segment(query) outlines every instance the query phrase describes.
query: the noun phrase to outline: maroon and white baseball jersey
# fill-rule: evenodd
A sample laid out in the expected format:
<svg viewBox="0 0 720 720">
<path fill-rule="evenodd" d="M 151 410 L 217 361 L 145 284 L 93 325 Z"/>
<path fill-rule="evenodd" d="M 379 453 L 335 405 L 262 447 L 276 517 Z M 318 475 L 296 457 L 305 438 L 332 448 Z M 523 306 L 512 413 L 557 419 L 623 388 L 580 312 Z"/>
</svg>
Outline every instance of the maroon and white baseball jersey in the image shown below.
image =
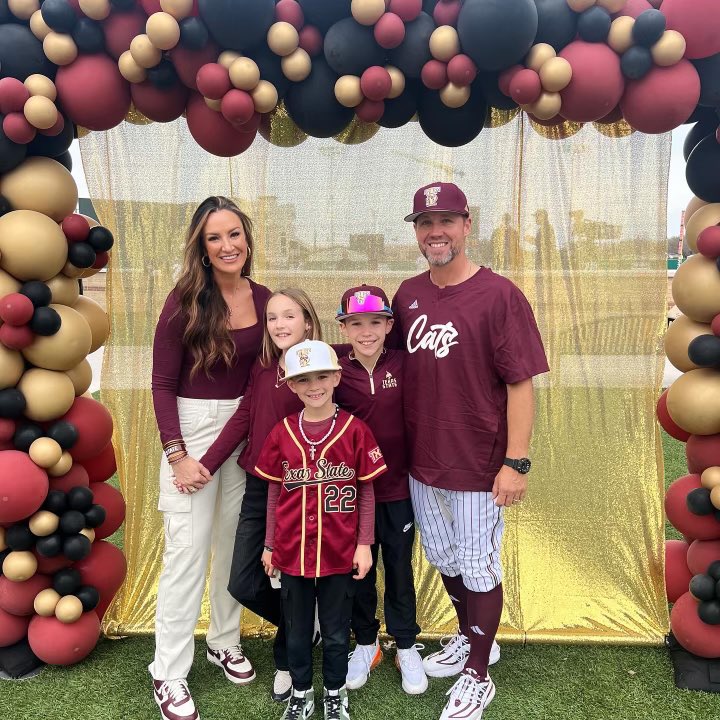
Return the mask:
<svg viewBox="0 0 720 720">
<path fill-rule="evenodd" d="M 482 266 L 476 274 L 460 284 L 440 288 L 433 284 L 428 272 L 404 281 L 393 299 L 395 326 L 406 350 L 404 403 L 411 458 L 411 474 L 422 483 L 444 489 L 467 491 L 490 491 L 507 451 L 507 386 L 549 370 L 538 328 L 529 303 L 520 290 L 510 281 Z"/>
<path fill-rule="evenodd" d="M 287 574 L 306 577 L 317 577 L 351 572 L 358 534 L 357 483 L 372 480 L 386 471 L 385 461 L 376 441 L 367 425 L 344 410 L 339 410 L 334 431 L 326 441 L 317 446 L 315 459 L 311 461 L 309 447 L 303 438 L 299 426 L 299 414 L 291 415 L 275 426 L 266 440 L 255 468 L 257 475 L 270 481 L 283 482 L 277 505 L 273 558 L 273 565 Z"/>
</svg>

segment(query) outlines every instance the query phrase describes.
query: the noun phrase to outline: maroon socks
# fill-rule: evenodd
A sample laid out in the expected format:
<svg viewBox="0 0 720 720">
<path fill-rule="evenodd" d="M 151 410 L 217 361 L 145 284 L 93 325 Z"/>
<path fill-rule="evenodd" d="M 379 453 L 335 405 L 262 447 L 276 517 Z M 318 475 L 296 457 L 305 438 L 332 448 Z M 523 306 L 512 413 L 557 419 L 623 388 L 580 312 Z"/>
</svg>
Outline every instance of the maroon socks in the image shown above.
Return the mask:
<svg viewBox="0 0 720 720">
<path fill-rule="evenodd" d="M 468 592 L 464 584 L 461 576 L 452 577 L 442 574 L 441 577 L 446 590 L 455 608 L 458 618 L 460 632 L 467 637 L 469 637 L 466 594 Z"/>
<path fill-rule="evenodd" d="M 503 603 L 503 594 L 501 583 L 489 592 L 475 592 L 466 589 L 467 614 L 469 630 L 468 636 L 470 641 L 470 654 L 465 666 L 466 670 L 470 669 L 475 671 L 480 679 L 487 677 L 489 655 L 500 621 Z"/>
</svg>

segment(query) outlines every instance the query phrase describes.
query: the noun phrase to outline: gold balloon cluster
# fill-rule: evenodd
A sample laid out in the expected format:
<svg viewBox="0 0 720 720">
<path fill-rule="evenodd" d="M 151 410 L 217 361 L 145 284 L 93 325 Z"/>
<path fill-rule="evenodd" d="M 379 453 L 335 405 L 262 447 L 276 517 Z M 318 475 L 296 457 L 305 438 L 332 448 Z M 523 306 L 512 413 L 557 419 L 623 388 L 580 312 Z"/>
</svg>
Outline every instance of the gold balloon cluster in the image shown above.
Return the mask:
<svg viewBox="0 0 720 720">
<path fill-rule="evenodd" d="M 361 25 L 370 26 L 374 25 L 382 16 L 385 12 L 386 8 L 386 4 L 385 0 L 352 0 L 351 5 L 351 13 L 354 19 Z"/>
<path fill-rule="evenodd" d="M 274 22 L 269 29 L 267 35 L 267 43 L 271 51 L 281 58 L 281 69 L 286 78 L 294 82 L 301 82 L 309 76 L 312 68 L 312 62 L 310 56 L 306 50 L 299 46 L 300 38 L 298 31 L 292 24 L 284 21 Z"/>
<path fill-rule="evenodd" d="M 522 109 L 530 113 L 539 120 L 546 121 L 551 119 L 560 114 L 562 103 L 560 92 L 567 87 L 572 78 L 572 67 L 566 59 L 557 56 L 553 47 L 545 43 L 537 43 L 530 50 L 525 59 L 525 66 L 538 74 L 542 91 L 536 100 L 526 105 L 521 105 Z"/>
</svg>

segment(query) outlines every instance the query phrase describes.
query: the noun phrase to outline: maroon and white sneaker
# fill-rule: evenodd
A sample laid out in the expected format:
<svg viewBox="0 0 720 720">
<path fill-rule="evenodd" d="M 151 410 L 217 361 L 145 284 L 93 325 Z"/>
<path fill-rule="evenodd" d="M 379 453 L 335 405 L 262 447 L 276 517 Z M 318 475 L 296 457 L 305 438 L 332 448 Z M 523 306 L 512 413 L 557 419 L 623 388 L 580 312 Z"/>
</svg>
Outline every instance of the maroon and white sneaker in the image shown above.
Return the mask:
<svg viewBox="0 0 720 720">
<path fill-rule="evenodd" d="M 495 695 L 495 686 L 489 676 L 484 680 L 479 679 L 474 671 L 466 670 L 448 691 L 449 698 L 439 720 L 481 720 L 484 709 L 490 704 Z"/>
<path fill-rule="evenodd" d="M 240 645 L 238 645 L 218 650 L 207 649 L 207 659 L 212 663 L 222 668 L 225 675 L 228 680 L 236 684 L 242 685 L 247 684 L 254 680 L 256 676 L 253 666 L 250 662 L 244 655 Z"/>
<path fill-rule="evenodd" d="M 160 709 L 163 720 L 199 720 L 199 715 L 184 679 L 170 680 L 169 681 L 153 680 L 155 700 Z"/>
</svg>

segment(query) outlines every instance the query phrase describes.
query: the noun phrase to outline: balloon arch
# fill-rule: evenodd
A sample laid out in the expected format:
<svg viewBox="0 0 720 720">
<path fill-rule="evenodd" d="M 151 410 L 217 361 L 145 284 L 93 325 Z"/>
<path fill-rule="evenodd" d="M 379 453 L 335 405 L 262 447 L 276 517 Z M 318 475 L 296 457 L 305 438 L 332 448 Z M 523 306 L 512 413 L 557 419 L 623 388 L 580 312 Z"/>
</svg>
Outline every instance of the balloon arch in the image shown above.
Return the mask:
<svg viewBox="0 0 720 720">
<path fill-rule="evenodd" d="M 687 241 L 696 254 L 680 267 L 673 284 L 674 299 L 684 315 L 673 323 L 665 341 L 668 357 L 684 374 L 659 398 L 657 416 L 663 428 L 687 444 L 689 474 L 673 483 L 665 498 L 668 518 L 688 540 L 667 542 L 666 580 L 673 632 L 684 647 L 701 657 L 720 657 L 720 423 L 720 132 L 720 2 L 711 0 L 244 0 L 0 0 L 0 562 L 0 650 L 26 644 L 43 663 L 70 664 L 88 656 L 99 638 L 101 620 L 127 569 L 122 552 L 105 540 L 123 523 L 125 507 L 121 494 L 105 482 L 115 473 L 111 417 L 103 405 L 86 395 L 92 377 L 86 356 L 106 341 L 110 322 L 100 306 L 79 294 L 79 282 L 107 265 L 114 239 L 109 231 L 75 212 L 77 198 L 68 148 L 80 131 L 104 131 L 124 122 L 170 122 L 184 115 L 194 141 L 211 154 L 230 158 L 244 152 L 259 134 L 274 143 L 274 126 L 283 123 L 285 145 L 339 134 L 354 122 L 396 128 L 415 119 L 433 142 L 454 147 L 469 143 L 483 130 L 525 111 L 538 131 L 563 138 L 578 124 L 593 122 L 599 130 L 621 121 L 626 132 L 665 133 L 684 123 L 695 122 L 686 142 L 687 181 L 695 196 L 687 212 Z"/>
</svg>

